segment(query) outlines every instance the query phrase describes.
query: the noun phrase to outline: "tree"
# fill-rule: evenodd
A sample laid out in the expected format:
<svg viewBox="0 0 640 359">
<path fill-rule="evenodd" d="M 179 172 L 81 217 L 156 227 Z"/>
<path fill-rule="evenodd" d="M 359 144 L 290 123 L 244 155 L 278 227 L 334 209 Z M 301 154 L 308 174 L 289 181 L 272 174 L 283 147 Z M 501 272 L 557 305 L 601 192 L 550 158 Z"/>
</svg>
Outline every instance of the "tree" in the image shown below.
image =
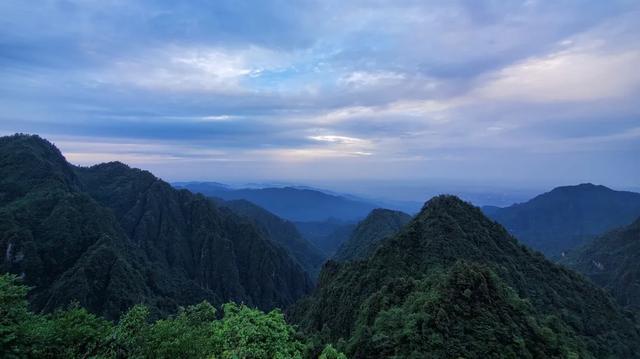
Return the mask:
<svg viewBox="0 0 640 359">
<path fill-rule="evenodd" d="M 324 349 L 318 358 L 319 359 L 347 359 L 347 357 L 342 353 L 341 353 L 334 348 L 331 344 L 328 344 Z"/>
<path fill-rule="evenodd" d="M 151 323 L 149 319 L 150 309 L 144 305 L 133 306 L 120 319 L 116 325 L 87 311 L 76 304 L 48 315 L 36 314 L 28 310 L 26 298 L 28 288 L 20 283 L 15 275 L 0 275 L 0 350 L 3 358 L 89 358 L 210 358 L 301 358 L 306 347 L 302 340 L 296 337 L 294 329 L 286 323 L 282 312 L 276 310 L 266 313 L 246 306 L 229 303 L 223 306 L 223 318 L 216 319 L 216 309 L 207 302 L 181 308 L 177 314 Z M 342 359 L 328 349 L 326 358 Z"/>
<path fill-rule="evenodd" d="M 34 318 L 27 308 L 26 294 L 28 290 L 26 286 L 19 284 L 16 275 L 4 274 L 0 276 L 0 350 L 6 358 L 17 358 L 25 355 L 29 344 L 30 325 Z"/>
<path fill-rule="evenodd" d="M 295 338 L 295 330 L 287 324 L 281 311 L 276 309 L 266 314 L 243 305 L 228 303 L 223 306 L 224 316 L 223 320 L 216 322 L 214 329 L 216 337 L 221 338 L 222 344 L 222 358 L 301 358 L 305 346 Z"/>
</svg>

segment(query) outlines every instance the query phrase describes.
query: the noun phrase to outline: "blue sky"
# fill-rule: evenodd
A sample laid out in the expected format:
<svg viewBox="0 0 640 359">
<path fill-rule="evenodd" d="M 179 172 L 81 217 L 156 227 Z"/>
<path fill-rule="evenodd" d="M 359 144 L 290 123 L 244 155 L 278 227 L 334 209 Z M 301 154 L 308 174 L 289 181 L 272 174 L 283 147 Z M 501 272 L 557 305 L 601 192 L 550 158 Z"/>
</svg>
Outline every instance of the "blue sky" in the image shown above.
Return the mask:
<svg viewBox="0 0 640 359">
<path fill-rule="evenodd" d="M 55 142 L 73 163 L 85 165 L 116 159 L 149 170 L 168 180 L 279 181 L 310 183 L 355 183 L 371 180 L 402 184 L 438 180 L 477 184 L 548 186 L 590 181 L 617 187 L 640 187 L 640 3 L 636 1 L 336 1 L 219 1 L 117 0 L 39 1 L 3 0 L 0 7 L 0 133 L 26 132 L 39 134 Z"/>
</svg>

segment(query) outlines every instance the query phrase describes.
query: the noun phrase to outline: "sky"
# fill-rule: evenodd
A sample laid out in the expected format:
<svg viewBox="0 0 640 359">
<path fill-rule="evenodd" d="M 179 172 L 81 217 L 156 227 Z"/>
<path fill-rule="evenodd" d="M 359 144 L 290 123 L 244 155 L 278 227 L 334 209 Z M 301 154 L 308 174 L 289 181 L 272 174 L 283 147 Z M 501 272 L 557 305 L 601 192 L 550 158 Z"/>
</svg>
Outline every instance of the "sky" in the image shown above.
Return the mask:
<svg viewBox="0 0 640 359">
<path fill-rule="evenodd" d="M 640 188 L 640 1 L 481 1 L 327 0 L 323 1 L 37 0 L 2 0 L 0 12 L 0 134 L 35 133 L 54 142 L 73 164 L 86 165 L 117 160 L 148 170 L 169 181 L 208 180 L 223 182 L 282 181 L 350 188 L 370 183 L 369 188 L 390 188 L 435 183 L 481 186 L 543 187 L 590 182 L 621 188 Z"/>
</svg>

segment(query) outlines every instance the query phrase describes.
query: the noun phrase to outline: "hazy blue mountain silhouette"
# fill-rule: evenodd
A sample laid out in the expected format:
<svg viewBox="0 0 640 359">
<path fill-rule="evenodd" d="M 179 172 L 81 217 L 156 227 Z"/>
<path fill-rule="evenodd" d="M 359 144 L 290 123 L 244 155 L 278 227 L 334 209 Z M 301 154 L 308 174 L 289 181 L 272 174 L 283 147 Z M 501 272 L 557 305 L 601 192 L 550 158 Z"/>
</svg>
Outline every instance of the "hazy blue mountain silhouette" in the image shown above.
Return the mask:
<svg viewBox="0 0 640 359">
<path fill-rule="evenodd" d="M 502 208 L 494 207 L 483 207 L 484 213 L 503 225 L 517 238 L 522 242 L 533 248 L 542 252 L 551 257 L 559 257 L 563 252 L 583 244 L 593 237 L 615 228 L 627 225 L 640 216 L 640 193 L 613 190 L 604 186 L 587 183 L 573 186 L 557 187 L 526 202 Z"/>
<path fill-rule="evenodd" d="M 237 200 L 242 199 L 252 202 L 285 219 L 299 222 L 322 221 L 333 218 L 350 221 L 360 220 L 376 207 L 375 204 L 325 192 L 309 189 L 292 187 L 272 188 L 256 188 L 232 189 L 219 183 L 203 182 L 181 182 L 173 185 L 177 187 L 187 189 L 195 193 L 200 193 L 206 196 L 215 197 L 225 200 Z"/>
</svg>

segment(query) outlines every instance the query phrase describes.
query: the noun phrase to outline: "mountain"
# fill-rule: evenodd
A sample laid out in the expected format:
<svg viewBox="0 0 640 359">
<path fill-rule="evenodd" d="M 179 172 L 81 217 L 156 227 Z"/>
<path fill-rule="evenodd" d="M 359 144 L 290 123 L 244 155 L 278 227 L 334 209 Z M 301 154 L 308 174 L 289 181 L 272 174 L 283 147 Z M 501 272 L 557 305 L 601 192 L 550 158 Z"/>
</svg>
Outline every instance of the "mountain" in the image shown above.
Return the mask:
<svg viewBox="0 0 640 359">
<path fill-rule="evenodd" d="M 516 238 L 533 248 L 540 251 L 553 258 L 561 256 L 563 252 L 581 245 L 588 239 L 618 227 L 628 225 L 636 218 L 640 216 L 640 193 L 620 191 L 615 191 L 604 186 L 589 184 L 583 184 L 575 186 L 558 187 L 549 192 L 540 195 L 527 202 L 518 204 L 503 208 L 488 208 L 484 210 L 486 214 L 506 227 Z"/>
<path fill-rule="evenodd" d="M 289 310 L 288 314 L 307 334 L 315 337 L 317 342 L 332 342 L 352 358 L 419 358 L 558 357 L 603 358 L 608 357 L 631 358 L 640 356 L 640 335 L 638 324 L 630 313 L 623 311 L 607 293 L 579 275 L 547 260 L 541 255 L 520 244 L 500 225 L 484 216 L 479 209 L 453 196 L 438 196 L 429 200 L 420 213 L 395 237 L 385 241 L 369 260 L 347 262 L 327 261 L 320 275 L 318 286 L 313 295 L 300 301 Z"/>
<path fill-rule="evenodd" d="M 385 209 L 375 209 L 362 221 L 358 224 L 349 238 L 340 247 L 332 259 L 338 261 L 359 260 L 368 258 L 373 254 L 382 240 L 397 233 L 402 228 L 411 220 L 411 216 L 402 212 Z"/>
<path fill-rule="evenodd" d="M 640 309 L 640 217 L 629 226 L 614 230 L 596 238 L 585 246 L 572 251 L 565 257 L 561 259 L 561 263 L 584 274 L 597 284 L 610 291 L 621 305 Z"/>
<path fill-rule="evenodd" d="M 215 204 L 203 196 L 176 189 L 149 173 L 115 162 L 84 168 L 71 166 L 54 145 L 36 136 L 16 135 L 0 138 L 0 251 L 5 254 L 0 258 L 0 270 L 19 274 L 28 285 L 34 287 L 29 297 L 34 310 L 48 312 L 74 301 L 93 312 L 114 319 L 133 304 L 142 303 L 149 305 L 157 315 L 174 311 L 178 306 L 196 303 L 205 300 L 218 304 L 232 300 L 265 309 L 287 306 L 311 290 L 311 281 L 298 264 L 288 256 L 285 250 L 269 242 L 250 222 Z"/>
<path fill-rule="evenodd" d="M 326 258 L 332 257 L 338 249 L 351 235 L 356 226 L 355 222 L 344 221 L 331 218 L 325 221 L 309 222 L 294 222 L 297 228 L 306 240 L 307 240 L 323 252 Z"/>
<path fill-rule="evenodd" d="M 282 218 L 292 221 L 306 222 L 313 221 L 322 221 L 332 218 L 349 221 L 362 219 L 376 206 L 372 204 L 342 196 L 330 194 L 315 190 L 291 187 L 277 188 L 260 188 L 230 189 L 218 183 L 202 182 L 183 182 L 174 184 L 178 188 L 187 189 L 195 193 L 200 193 L 206 196 L 215 197 L 226 200 L 235 200 L 244 199 L 260 206 Z"/>
<path fill-rule="evenodd" d="M 296 227 L 292 222 L 285 220 L 262 208 L 252 203 L 245 200 L 237 200 L 229 201 L 219 200 L 219 205 L 231 209 L 234 213 L 247 218 L 257 227 L 261 230 L 265 237 L 276 243 L 285 249 L 301 266 L 312 278 L 316 278 L 325 260 L 324 254 L 311 243 L 304 239 Z"/>
</svg>

